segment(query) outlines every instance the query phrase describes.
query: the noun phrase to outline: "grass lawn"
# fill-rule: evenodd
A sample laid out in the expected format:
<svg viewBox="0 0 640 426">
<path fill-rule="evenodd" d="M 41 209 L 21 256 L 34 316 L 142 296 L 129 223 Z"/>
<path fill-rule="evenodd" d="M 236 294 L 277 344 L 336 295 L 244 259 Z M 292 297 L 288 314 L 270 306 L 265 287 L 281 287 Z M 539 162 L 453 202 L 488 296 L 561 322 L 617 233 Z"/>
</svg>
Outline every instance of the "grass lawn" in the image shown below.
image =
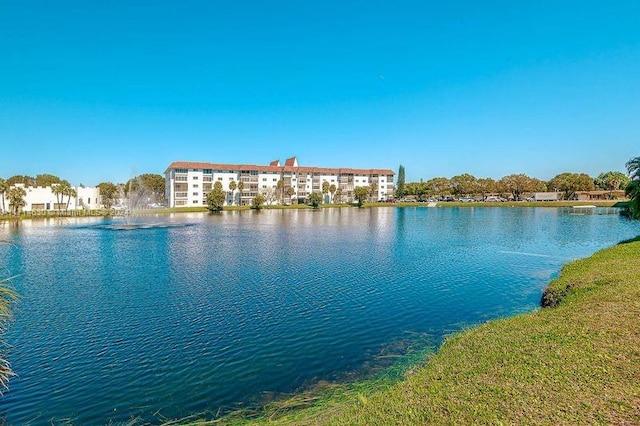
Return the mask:
<svg viewBox="0 0 640 426">
<path fill-rule="evenodd" d="M 558 278 L 551 282 L 545 293 L 545 300 L 556 307 L 547 307 L 531 313 L 489 322 L 454 335 L 446 340 L 441 348 L 399 382 L 388 386 L 369 386 L 357 384 L 326 390 L 317 394 L 299 395 L 287 401 L 272 404 L 251 423 L 294 424 L 367 425 L 466 424 L 640 424 L 640 261 L 640 238 L 599 252 L 588 258 L 566 264 Z M 249 421 L 236 416 L 219 420 L 220 423 L 245 423 Z"/>
</svg>

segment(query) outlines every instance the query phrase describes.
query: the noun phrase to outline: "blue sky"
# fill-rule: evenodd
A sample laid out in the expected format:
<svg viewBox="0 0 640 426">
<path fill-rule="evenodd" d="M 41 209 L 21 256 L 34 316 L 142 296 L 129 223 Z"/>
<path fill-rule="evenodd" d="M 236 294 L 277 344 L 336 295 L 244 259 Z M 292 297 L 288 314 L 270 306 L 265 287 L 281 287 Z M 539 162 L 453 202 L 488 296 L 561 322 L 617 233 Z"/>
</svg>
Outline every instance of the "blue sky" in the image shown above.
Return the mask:
<svg viewBox="0 0 640 426">
<path fill-rule="evenodd" d="M 302 165 L 396 169 L 403 163 L 409 181 L 465 173 L 494 178 L 517 172 L 547 180 L 559 172 L 584 172 L 594 175 L 607 170 L 624 170 L 625 161 L 640 154 L 640 3 L 636 1 L 450 1 L 178 1 L 0 1 L 0 175 L 54 173 L 76 184 L 94 185 L 102 181 L 122 182 L 139 173 L 162 173 L 173 160 L 262 164 L 296 155 Z"/>
</svg>

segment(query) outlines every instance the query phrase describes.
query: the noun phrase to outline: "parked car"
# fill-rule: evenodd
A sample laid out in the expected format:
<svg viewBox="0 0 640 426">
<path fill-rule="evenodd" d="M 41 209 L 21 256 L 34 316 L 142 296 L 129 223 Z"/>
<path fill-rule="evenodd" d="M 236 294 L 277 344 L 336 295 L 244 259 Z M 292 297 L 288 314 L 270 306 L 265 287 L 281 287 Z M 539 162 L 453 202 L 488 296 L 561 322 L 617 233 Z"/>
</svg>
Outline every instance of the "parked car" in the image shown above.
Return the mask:
<svg viewBox="0 0 640 426">
<path fill-rule="evenodd" d="M 462 202 L 475 202 L 475 199 L 470 197 L 462 197 L 457 201 Z"/>
</svg>

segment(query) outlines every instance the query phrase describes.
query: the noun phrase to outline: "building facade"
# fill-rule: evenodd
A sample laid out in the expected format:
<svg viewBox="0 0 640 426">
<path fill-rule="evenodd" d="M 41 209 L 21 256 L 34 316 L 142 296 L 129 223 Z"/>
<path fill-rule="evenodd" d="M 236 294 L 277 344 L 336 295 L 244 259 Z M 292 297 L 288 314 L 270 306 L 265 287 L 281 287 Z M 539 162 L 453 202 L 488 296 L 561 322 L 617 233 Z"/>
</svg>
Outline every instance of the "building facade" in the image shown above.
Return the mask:
<svg viewBox="0 0 640 426">
<path fill-rule="evenodd" d="M 282 166 L 278 160 L 271 162 L 268 166 L 220 164 L 195 162 L 174 162 L 165 170 L 165 197 L 168 207 L 181 207 L 206 206 L 206 198 L 216 182 L 220 182 L 227 195 L 226 205 L 249 205 L 256 195 L 261 194 L 265 197 L 267 204 L 288 203 L 305 203 L 312 192 L 323 193 L 323 185 L 335 188 L 334 192 L 329 191 L 323 194 L 325 202 L 336 202 L 339 195 L 341 202 L 354 202 L 354 188 L 367 186 L 376 188 L 370 199 L 375 201 L 393 199 L 394 183 L 394 171 L 386 169 L 364 169 L 309 167 L 299 166 L 295 156 L 286 160 Z M 236 187 L 242 182 L 242 190 Z M 282 184 L 278 186 L 280 179 Z"/>
<path fill-rule="evenodd" d="M 100 190 L 96 187 L 87 187 L 83 186 L 71 187 L 77 192 L 75 197 L 62 196 L 54 193 L 51 187 L 36 187 L 26 186 L 22 184 L 17 184 L 14 186 L 23 188 L 26 194 L 24 198 L 25 205 L 21 210 L 25 212 L 44 211 L 73 210 L 88 210 L 101 208 Z M 11 207 L 5 197 L 6 211 L 10 211 Z"/>
</svg>

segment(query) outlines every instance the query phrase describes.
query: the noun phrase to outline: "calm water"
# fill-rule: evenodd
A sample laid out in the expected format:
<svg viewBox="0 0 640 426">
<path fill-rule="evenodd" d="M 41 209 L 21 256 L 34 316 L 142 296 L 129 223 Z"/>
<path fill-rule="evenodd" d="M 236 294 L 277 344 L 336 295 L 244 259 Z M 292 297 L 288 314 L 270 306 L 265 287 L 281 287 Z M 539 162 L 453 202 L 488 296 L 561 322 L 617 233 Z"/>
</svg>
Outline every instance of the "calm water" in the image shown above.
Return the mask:
<svg viewBox="0 0 640 426">
<path fill-rule="evenodd" d="M 0 239 L 9 240 L 16 245 L 0 245 L 2 267 L 21 276 L 12 282 L 21 295 L 10 332 L 5 336 L 13 347 L 8 356 L 17 375 L 11 382 L 11 389 L 0 400 L 0 411 L 9 424 L 42 424 L 70 419 L 79 424 L 101 424 L 135 418 L 151 422 L 256 403 L 264 393 L 290 392 L 320 380 L 335 380 L 360 370 L 387 347 L 412 336 L 429 335 L 437 345 L 444 335 L 468 325 L 537 308 L 543 288 L 565 263 L 640 233 L 640 225 L 615 215 L 573 215 L 570 210 L 534 208 L 395 208 L 351 209 L 300 211 L 227 212 L 221 215 L 187 214 L 146 219 L 146 223 L 163 223 L 163 227 L 123 231 L 103 226 L 117 223 L 93 219 L 72 219 L 0 224 Z"/>
</svg>

